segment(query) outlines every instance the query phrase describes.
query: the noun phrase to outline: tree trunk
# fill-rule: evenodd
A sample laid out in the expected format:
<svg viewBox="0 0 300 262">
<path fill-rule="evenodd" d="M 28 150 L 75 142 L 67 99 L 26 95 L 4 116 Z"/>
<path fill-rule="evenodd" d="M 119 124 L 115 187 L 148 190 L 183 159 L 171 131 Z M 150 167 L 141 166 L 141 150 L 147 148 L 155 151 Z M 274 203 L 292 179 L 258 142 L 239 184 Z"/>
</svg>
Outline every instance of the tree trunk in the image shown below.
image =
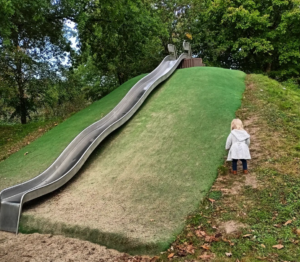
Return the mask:
<svg viewBox="0 0 300 262">
<path fill-rule="evenodd" d="M 266 73 L 272 72 L 271 71 L 272 63 L 268 63 L 266 67 Z"/>
<path fill-rule="evenodd" d="M 16 52 L 15 56 L 16 60 L 16 83 L 18 88 L 19 94 L 19 106 L 16 107 L 16 113 L 21 115 L 21 124 L 26 124 L 27 122 L 27 118 L 26 120 L 27 114 L 27 110 L 25 94 L 25 89 L 22 68 L 22 58 L 21 54 L 19 57 L 18 52 L 22 52 L 20 49 L 18 33 L 16 33 L 13 38 L 13 41 Z M 21 26 L 18 26 L 18 32 L 22 31 L 21 30 Z"/>
<path fill-rule="evenodd" d="M 25 124 L 27 123 L 26 118 L 27 115 L 26 100 L 24 96 L 24 91 L 23 87 L 19 85 L 19 92 L 20 108 L 21 120 L 21 124 Z"/>
<path fill-rule="evenodd" d="M 26 102 L 24 90 L 23 76 L 22 67 L 22 63 L 21 59 L 20 59 L 17 64 L 17 82 L 19 93 L 20 113 L 19 111 L 21 118 L 21 124 L 25 124 L 27 123 L 26 119 L 27 113 Z"/>
<path fill-rule="evenodd" d="M 117 73 L 118 78 L 119 82 L 119 85 L 122 85 L 124 82 L 124 75 L 121 73 Z"/>
</svg>

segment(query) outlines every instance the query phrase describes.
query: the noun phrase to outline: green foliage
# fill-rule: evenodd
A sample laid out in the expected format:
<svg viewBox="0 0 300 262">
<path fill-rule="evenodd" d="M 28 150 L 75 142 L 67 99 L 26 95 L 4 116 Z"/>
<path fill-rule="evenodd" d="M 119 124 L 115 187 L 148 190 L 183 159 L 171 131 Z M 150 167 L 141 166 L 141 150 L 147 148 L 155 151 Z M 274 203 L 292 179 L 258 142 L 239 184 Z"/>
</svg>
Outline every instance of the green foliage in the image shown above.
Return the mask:
<svg viewBox="0 0 300 262">
<path fill-rule="evenodd" d="M 269 1 L 249 0 L 244 1 L 236 0 L 215 0 L 213 1 L 207 1 L 194 24 L 192 32 L 195 39 L 193 48 L 196 54 L 215 65 L 230 68 L 237 68 L 249 72 L 265 72 L 274 78 L 281 80 L 285 80 L 292 76 L 299 77 L 300 63 L 300 0 L 267 0 Z"/>
<path fill-rule="evenodd" d="M 94 2 L 89 5 L 85 12 L 85 16 L 78 22 L 79 34 L 82 45 L 82 50 L 86 51 L 89 50 L 98 68 L 106 75 L 110 75 L 114 74 L 118 79 L 120 84 L 127 80 L 129 76 L 135 75 L 148 69 L 147 66 L 151 57 L 147 57 L 144 51 L 146 46 L 159 53 L 157 47 L 158 40 L 154 38 L 156 29 L 155 22 L 153 18 L 147 9 L 147 5 L 143 5 L 142 1 L 123 1 L 119 0 L 114 2 L 108 1 Z"/>
<path fill-rule="evenodd" d="M 91 56 L 88 56 L 86 61 L 84 64 L 80 64 L 74 71 L 71 77 L 77 79 L 80 89 L 88 100 L 94 101 L 98 100 L 104 96 L 109 93 L 118 86 L 118 82 L 115 75 L 112 74 L 108 75 L 104 75 L 96 66 Z"/>
<path fill-rule="evenodd" d="M 8 0 L 0 0 L 0 18 L 1 16 L 0 23 L 0 36 L 4 37 L 5 39 L 10 33 L 10 28 L 11 26 L 9 18 L 14 14 L 14 9 L 12 1 Z M 1 41 L 0 43 L 1 45 Z"/>
<path fill-rule="evenodd" d="M 84 13 L 79 19 L 78 25 L 82 51 L 86 52 L 88 50 L 96 64 L 97 68 L 106 76 L 115 75 L 121 85 L 128 78 L 144 72 L 148 72 L 153 70 L 167 52 L 167 44 L 173 42 L 174 35 L 177 34 L 175 28 L 177 28 L 178 21 L 176 13 L 182 6 L 177 3 L 184 1 L 168 1 L 164 2 L 158 1 L 152 2 L 144 0 L 135 1 L 129 0 L 120 0 L 112 2 L 108 1 L 94 2 L 89 4 Z"/>
<path fill-rule="evenodd" d="M 182 44 L 183 40 L 189 40 L 185 34 L 190 33 L 190 24 L 194 16 L 194 12 L 196 8 L 192 5 L 193 1 L 189 0 L 174 0 L 162 1 L 156 0 L 152 2 L 153 8 L 152 12 L 159 17 L 159 23 L 158 25 L 160 29 L 159 35 L 158 35 L 161 40 L 166 55 L 168 54 L 167 45 L 170 44 L 175 44 L 178 50 L 182 50 Z M 197 1 L 198 3 L 203 1 Z"/>
<path fill-rule="evenodd" d="M 1 96 L 0 104 L 7 109 L 5 117 L 9 114 L 11 118 L 20 117 L 22 124 L 26 123 L 29 113 L 34 111 L 45 102 L 46 91 L 58 80 L 61 69 L 61 63 L 64 59 L 65 55 L 64 51 L 70 51 L 69 45 L 65 40 L 63 33 L 64 19 L 74 12 L 70 4 L 73 2 L 65 0 L 60 1 L 42 0 L 12 0 L 7 2 L 1 1 L 1 6 L 0 11 L 4 18 L 0 24 L 0 98 Z"/>
</svg>

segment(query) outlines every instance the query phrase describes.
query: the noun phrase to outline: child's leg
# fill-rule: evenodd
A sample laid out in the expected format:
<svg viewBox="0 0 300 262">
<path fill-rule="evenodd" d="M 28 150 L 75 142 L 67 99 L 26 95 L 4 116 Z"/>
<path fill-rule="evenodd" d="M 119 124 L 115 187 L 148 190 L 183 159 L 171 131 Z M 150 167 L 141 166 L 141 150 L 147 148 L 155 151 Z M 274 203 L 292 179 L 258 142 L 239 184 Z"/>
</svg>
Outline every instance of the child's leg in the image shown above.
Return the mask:
<svg viewBox="0 0 300 262">
<path fill-rule="evenodd" d="M 232 159 L 232 169 L 233 171 L 237 171 L 237 164 L 238 160 L 236 159 Z"/>
<path fill-rule="evenodd" d="M 242 160 L 243 170 L 247 170 L 247 160 L 243 159 L 242 158 L 241 162 Z"/>
</svg>

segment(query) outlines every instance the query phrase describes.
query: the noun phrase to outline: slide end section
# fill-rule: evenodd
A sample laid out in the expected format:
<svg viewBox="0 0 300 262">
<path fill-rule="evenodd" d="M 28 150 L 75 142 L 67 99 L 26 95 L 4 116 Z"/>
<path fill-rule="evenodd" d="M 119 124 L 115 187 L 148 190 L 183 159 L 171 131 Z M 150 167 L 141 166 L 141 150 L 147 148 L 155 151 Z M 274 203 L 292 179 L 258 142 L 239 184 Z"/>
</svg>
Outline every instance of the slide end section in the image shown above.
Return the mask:
<svg viewBox="0 0 300 262">
<path fill-rule="evenodd" d="M 20 203 L 7 202 L 3 202 L 1 203 L 0 216 L 0 230 L 5 231 L 12 232 L 17 234 L 18 232 L 19 218 L 20 214 L 20 210 L 21 206 Z"/>
</svg>

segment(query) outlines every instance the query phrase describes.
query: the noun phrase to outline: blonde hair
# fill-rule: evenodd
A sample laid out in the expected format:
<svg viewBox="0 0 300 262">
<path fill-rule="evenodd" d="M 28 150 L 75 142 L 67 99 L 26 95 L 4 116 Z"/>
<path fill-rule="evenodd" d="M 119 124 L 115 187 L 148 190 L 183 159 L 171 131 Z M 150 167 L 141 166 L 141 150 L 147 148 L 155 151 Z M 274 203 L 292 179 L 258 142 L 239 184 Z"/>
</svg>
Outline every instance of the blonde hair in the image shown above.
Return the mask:
<svg viewBox="0 0 300 262">
<path fill-rule="evenodd" d="M 241 120 L 237 118 L 238 119 L 233 119 L 231 123 L 231 130 L 235 129 L 239 130 L 243 130 L 244 129 L 243 124 Z"/>
</svg>

